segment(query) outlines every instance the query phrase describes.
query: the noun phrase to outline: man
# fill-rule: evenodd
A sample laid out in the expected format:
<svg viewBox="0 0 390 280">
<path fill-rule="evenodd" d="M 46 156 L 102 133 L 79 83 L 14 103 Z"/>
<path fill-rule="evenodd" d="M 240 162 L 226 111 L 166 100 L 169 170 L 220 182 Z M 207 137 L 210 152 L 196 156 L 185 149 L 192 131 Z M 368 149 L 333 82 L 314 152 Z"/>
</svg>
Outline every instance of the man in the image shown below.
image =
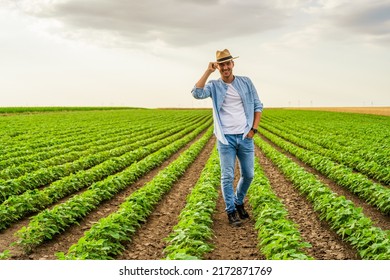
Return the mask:
<svg viewBox="0 0 390 280">
<path fill-rule="evenodd" d="M 237 57 L 232 57 L 229 51 L 225 50 L 216 52 L 216 62 L 210 62 L 207 69 L 195 86 L 192 91 L 193 96 L 198 99 L 203 99 L 208 97 L 212 97 L 213 108 L 214 132 L 217 138 L 218 142 L 217 146 L 219 154 L 221 167 L 221 187 L 229 223 L 235 226 L 239 226 L 243 220 L 250 217 L 244 208 L 244 200 L 254 175 L 254 148 L 253 137 L 256 133 L 260 120 L 263 106 L 259 99 L 257 92 L 251 80 L 247 77 L 233 75 L 234 61 Z M 233 186 L 236 157 L 239 161 L 241 176 L 235 192 Z M 218 68 L 221 77 L 217 80 L 211 80 L 206 84 L 209 77 Z"/>
</svg>

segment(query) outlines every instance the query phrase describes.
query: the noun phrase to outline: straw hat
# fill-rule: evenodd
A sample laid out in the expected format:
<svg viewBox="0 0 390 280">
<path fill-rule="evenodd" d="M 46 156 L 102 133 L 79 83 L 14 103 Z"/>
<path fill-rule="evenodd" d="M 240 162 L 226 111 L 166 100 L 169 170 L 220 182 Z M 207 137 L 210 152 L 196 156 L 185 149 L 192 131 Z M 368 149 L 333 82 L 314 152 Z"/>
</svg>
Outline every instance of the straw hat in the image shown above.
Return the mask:
<svg viewBox="0 0 390 280">
<path fill-rule="evenodd" d="M 238 56 L 236 57 L 232 57 L 229 51 L 230 50 L 225 49 L 222 51 L 216 51 L 216 63 L 221 63 L 232 60 L 238 58 Z"/>
</svg>

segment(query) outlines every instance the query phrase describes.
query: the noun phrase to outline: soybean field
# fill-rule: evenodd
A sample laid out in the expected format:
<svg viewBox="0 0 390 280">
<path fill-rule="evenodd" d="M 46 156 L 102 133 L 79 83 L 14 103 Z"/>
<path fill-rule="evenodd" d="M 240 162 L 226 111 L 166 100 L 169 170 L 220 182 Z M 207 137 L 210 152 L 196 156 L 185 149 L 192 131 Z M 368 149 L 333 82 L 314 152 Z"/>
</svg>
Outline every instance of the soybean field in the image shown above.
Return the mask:
<svg viewBox="0 0 390 280">
<path fill-rule="evenodd" d="M 251 218 L 238 228 L 228 224 L 220 188 L 220 165 L 213 128 L 212 110 L 206 109 L 158 109 L 124 108 L 89 109 L 76 108 L 47 110 L 43 108 L 32 111 L 22 110 L 5 111 L 0 117 L 0 259 L 21 260 L 124 259 L 143 260 L 166 259 L 247 260 L 275 259 L 323 260 L 390 260 L 390 116 L 351 113 L 278 109 L 264 109 L 258 133 L 254 138 L 255 150 L 255 175 L 245 203 Z M 238 164 L 235 180 L 239 180 Z"/>
</svg>

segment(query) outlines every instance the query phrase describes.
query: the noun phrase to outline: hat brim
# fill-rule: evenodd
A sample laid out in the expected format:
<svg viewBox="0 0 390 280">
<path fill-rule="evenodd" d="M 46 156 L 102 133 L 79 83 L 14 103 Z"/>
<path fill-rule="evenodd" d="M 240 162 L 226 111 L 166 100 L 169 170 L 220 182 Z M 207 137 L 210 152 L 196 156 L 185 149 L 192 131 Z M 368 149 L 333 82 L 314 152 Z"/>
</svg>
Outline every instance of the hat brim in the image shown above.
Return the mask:
<svg viewBox="0 0 390 280">
<path fill-rule="evenodd" d="M 229 58 L 222 60 L 214 62 L 218 64 L 233 60 L 239 58 L 239 56 L 235 57 Z"/>
</svg>

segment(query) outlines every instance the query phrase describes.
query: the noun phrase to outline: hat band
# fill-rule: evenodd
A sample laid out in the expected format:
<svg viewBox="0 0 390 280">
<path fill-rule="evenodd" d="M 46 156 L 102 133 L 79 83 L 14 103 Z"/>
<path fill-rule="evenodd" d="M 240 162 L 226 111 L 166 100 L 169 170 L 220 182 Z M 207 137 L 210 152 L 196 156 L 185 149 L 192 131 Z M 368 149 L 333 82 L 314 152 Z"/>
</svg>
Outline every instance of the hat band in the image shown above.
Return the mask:
<svg viewBox="0 0 390 280">
<path fill-rule="evenodd" d="M 225 57 L 223 58 L 217 59 L 217 63 L 218 62 L 226 60 L 234 58 L 230 55 L 230 56 Z"/>
</svg>

